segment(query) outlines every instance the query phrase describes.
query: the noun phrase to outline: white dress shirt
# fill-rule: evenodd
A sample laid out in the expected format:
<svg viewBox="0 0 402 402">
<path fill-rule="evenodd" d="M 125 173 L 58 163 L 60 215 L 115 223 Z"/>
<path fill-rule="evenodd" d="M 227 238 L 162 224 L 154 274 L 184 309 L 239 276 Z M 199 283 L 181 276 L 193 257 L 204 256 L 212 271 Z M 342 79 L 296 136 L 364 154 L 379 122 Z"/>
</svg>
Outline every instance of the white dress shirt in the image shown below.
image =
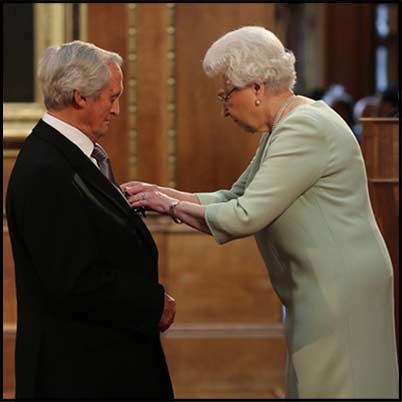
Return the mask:
<svg viewBox="0 0 402 402">
<path fill-rule="evenodd" d="M 42 120 L 55 129 L 63 135 L 70 141 L 80 148 L 81 151 L 94 163 L 96 167 L 100 170 L 99 166 L 96 160 L 91 156 L 94 149 L 94 143 L 83 132 L 67 123 L 45 112 L 44 117 L 43 115 Z M 119 192 L 126 202 L 128 202 L 122 191 L 119 186 L 112 182 L 111 183 Z"/>
<path fill-rule="evenodd" d="M 95 165 L 99 169 L 97 162 L 91 155 L 94 148 L 94 144 L 90 138 L 78 129 L 46 112 L 42 118 L 43 121 L 54 128 L 63 135 L 70 141 L 80 148 L 80 149 Z"/>
</svg>

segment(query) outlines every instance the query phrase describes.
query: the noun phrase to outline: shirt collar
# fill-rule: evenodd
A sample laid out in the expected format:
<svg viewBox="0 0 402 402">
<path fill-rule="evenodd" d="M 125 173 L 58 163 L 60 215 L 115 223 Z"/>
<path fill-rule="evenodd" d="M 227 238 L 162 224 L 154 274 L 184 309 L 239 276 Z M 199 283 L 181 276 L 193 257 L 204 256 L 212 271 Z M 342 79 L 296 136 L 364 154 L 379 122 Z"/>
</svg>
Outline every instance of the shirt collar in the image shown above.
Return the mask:
<svg viewBox="0 0 402 402">
<path fill-rule="evenodd" d="M 46 112 L 42 118 L 42 120 L 54 128 L 58 131 L 77 146 L 78 146 L 85 155 L 90 158 L 94 148 L 94 144 L 87 135 L 75 127 L 53 116 Z"/>
</svg>

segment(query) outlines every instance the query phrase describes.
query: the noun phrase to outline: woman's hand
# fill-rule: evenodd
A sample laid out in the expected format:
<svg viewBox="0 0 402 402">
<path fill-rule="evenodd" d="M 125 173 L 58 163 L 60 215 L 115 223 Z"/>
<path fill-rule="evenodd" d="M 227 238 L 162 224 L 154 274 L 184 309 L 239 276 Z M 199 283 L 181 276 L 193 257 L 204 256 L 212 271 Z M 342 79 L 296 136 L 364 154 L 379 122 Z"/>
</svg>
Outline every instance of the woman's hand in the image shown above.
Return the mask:
<svg viewBox="0 0 402 402">
<path fill-rule="evenodd" d="M 177 200 L 164 194 L 159 191 L 150 190 L 148 191 L 136 192 L 134 195 L 128 196 L 127 200 L 132 208 L 142 207 L 146 209 L 155 211 L 162 214 L 169 214 L 169 209 L 172 203 Z"/>
<path fill-rule="evenodd" d="M 211 234 L 210 230 L 205 221 L 205 211 L 206 207 L 199 204 L 181 199 L 179 195 L 187 194 L 170 189 L 169 195 L 161 191 L 156 190 L 157 186 L 151 184 L 138 182 L 129 182 L 130 186 L 126 183 L 122 185 L 122 189 L 126 191 L 128 203 L 134 209 L 152 210 L 161 214 L 170 215 L 170 208 L 173 202 L 178 202 L 174 211 L 174 220 L 177 224 L 182 222 L 204 233 Z M 161 188 L 163 191 L 167 188 Z"/>
<path fill-rule="evenodd" d="M 130 196 L 145 192 L 159 192 L 164 194 L 174 200 L 186 201 L 197 204 L 201 204 L 195 194 L 190 193 L 181 191 L 171 188 L 149 183 L 136 181 L 132 181 L 121 184 L 121 189 L 127 198 L 131 197 Z"/>
<path fill-rule="evenodd" d="M 123 192 L 127 197 L 133 195 L 144 192 L 159 191 L 161 191 L 160 190 L 159 186 L 150 183 L 134 181 L 124 183 L 120 185 L 120 187 Z"/>
</svg>

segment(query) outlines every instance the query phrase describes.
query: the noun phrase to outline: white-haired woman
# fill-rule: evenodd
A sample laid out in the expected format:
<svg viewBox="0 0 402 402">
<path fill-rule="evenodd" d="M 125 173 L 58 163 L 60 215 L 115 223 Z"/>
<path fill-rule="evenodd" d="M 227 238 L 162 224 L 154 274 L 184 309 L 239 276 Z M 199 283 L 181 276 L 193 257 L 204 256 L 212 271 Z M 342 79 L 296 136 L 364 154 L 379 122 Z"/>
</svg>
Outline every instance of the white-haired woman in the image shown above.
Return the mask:
<svg viewBox="0 0 402 402">
<path fill-rule="evenodd" d="M 268 270 L 272 283 L 287 312 L 285 327 L 288 352 L 286 390 L 288 398 L 395 398 L 398 393 L 398 373 L 393 312 L 393 272 L 390 257 L 373 215 L 368 194 L 364 162 L 355 136 L 342 118 L 322 101 L 316 101 L 294 94 L 292 89 L 295 83 L 294 55 L 285 49 L 273 33 L 261 27 L 244 27 L 228 33 L 213 43 L 205 55 L 203 66 L 207 75 L 218 79 L 222 85 L 217 97 L 222 101 L 224 113 L 247 131 L 263 133 L 255 157 L 230 190 L 192 194 L 147 183 L 131 182 L 122 185 L 132 206 L 144 208 L 171 215 L 176 222 L 183 222 L 201 231 L 212 235 L 219 244 L 254 234 Z"/>
</svg>

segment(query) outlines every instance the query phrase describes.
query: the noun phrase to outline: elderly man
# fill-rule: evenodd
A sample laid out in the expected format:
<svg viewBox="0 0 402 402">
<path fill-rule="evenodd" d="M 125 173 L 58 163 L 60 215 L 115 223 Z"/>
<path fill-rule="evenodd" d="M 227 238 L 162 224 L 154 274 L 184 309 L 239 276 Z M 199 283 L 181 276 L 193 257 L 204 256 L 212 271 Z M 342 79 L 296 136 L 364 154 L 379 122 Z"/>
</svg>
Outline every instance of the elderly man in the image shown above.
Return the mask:
<svg viewBox="0 0 402 402">
<path fill-rule="evenodd" d="M 132 211 L 114 180 L 109 161 L 98 140 L 107 133 L 111 120 L 119 115 L 119 98 L 123 92 L 120 56 L 84 42 L 76 41 L 48 48 L 39 66 L 39 76 L 47 111 L 23 144 L 10 179 L 7 195 L 7 215 L 15 265 L 18 313 L 15 365 L 16 369 L 16 397 L 23 399 L 173 399 L 173 392 L 160 340 L 160 332 L 171 326 L 175 313 L 175 302 L 158 282 L 157 249 L 150 233 L 138 215 Z"/>
</svg>

